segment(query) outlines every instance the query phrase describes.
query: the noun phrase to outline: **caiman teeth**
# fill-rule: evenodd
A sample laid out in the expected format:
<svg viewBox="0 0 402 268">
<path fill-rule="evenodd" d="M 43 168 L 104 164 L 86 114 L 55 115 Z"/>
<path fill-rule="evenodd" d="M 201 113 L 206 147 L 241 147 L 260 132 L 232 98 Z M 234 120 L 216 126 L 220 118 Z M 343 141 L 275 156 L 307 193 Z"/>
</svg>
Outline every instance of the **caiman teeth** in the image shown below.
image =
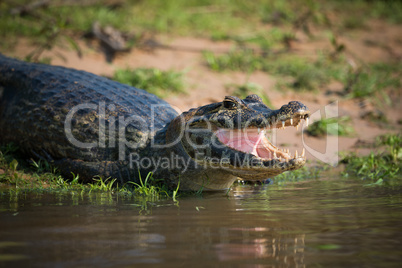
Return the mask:
<svg viewBox="0 0 402 268">
<path fill-rule="evenodd" d="M 293 126 L 298 130 L 300 125 L 304 119 L 305 121 L 303 127 L 308 127 L 309 123 L 309 116 L 307 115 L 297 115 L 299 116 L 294 116 L 286 119 L 282 119 L 282 118 L 276 120 L 274 119 L 270 119 L 272 120 L 268 121 L 264 128 L 270 129 L 274 128 L 279 129 L 285 129 L 286 127 Z"/>
<path fill-rule="evenodd" d="M 288 148 L 279 148 L 274 145 L 267 139 L 266 134 L 265 128 L 255 127 L 257 128 L 250 128 L 246 129 L 238 130 L 219 129 L 216 133 L 217 137 L 223 144 L 232 149 L 248 154 L 252 155 L 263 161 L 271 161 L 288 162 L 294 159 L 305 159 L 305 149 L 303 149 L 300 156 L 298 151 L 296 150 L 293 156 Z"/>
</svg>

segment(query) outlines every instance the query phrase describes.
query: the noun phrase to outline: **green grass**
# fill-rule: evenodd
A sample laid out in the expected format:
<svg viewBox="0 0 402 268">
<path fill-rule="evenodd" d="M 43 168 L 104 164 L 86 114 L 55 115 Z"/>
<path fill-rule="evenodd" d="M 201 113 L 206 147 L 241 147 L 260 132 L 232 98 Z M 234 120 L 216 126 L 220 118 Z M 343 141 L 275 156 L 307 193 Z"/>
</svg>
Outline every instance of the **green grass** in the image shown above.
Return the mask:
<svg viewBox="0 0 402 268">
<path fill-rule="evenodd" d="M 165 1 L 154 0 L 140 1 L 112 1 L 102 0 L 87 4 L 65 4 L 61 1 L 53 1 L 45 8 L 39 8 L 21 15 L 10 14 L 13 9 L 33 3 L 27 0 L 18 0 L 14 1 L 1 1 L 0 6 L 0 37 L 8 42 L 2 42 L 2 46 L 12 48 L 17 39 L 22 36 L 47 42 L 49 36 L 53 36 L 54 44 L 63 45 L 62 36 L 76 38 L 89 31 L 93 22 L 99 21 L 102 26 L 110 25 L 121 31 L 128 33 L 132 38 L 140 36 L 144 33 L 157 33 L 203 37 L 212 37 L 220 39 L 232 36 L 242 36 L 246 33 L 252 33 L 266 24 L 294 29 L 290 36 L 294 35 L 294 31 L 302 30 L 309 34 L 312 26 L 328 27 L 328 25 L 353 28 L 360 27 L 362 22 L 372 18 L 385 19 L 393 23 L 402 23 L 402 3 L 398 1 L 316 1 L 257 0 L 252 2 L 219 0 L 187 0 Z M 327 13 L 336 15 L 336 20 L 330 22 Z"/>
<path fill-rule="evenodd" d="M 246 47 L 251 45 L 258 48 L 265 53 L 268 54 L 281 49 L 288 48 L 288 42 L 291 40 L 295 40 L 294 32 L 276 27 L 272 28 L 267 31 L 266 29 L 254 31 L 252 33 L 242 34 L 235 35 L 230 32 L 228 34 L 220 36 L 213 36 L 211 40 L 218 41 L 233 41 L 236 45 L 236 47 Z"/>
<path fill-rule="evenodd" d="M 308 59 L 295 56 L 290 57 L 288 56 L 284 56 L 279 58 L 269 60 L 264 70 L 275 75 L 286 76 L 290 77 L 291 81 L 287 83 L 287 87 L 296 90 L 315 90 L 322 86 L 328 82 L 330 77 L 322 67 L 319 61 L 315 61 Z"/>
<path fill-rule="evenodd" d="M 370 17 L 376 18 L 385 19 L 392 23 L 398 24 L 402 24 L 402 2 L 400 1 L 363 1 L 371 5 L 368 7 L 370 8 L 369 13 Z"/>
<path fill-rule="evenodd" d="M 173 71 L 162 71 L 158 69 L 152 68 L 139 68 L 137 69 L 120 69 L 115 72 L 112 79 L 128 85 L 143 89 L 162 98 L 166 97 L 170 94 L 185 93 L 184 87 L 182 79 L 182 73 Z"/>
<path fill-rule="evenodd" d="M 397 135 L 393 134 L 388 134 L 377 137 L 376 142 L 378 146 L 382 146 L 380 145 L 386 146 L 391 157 L 392 162 L 396 163 L 400 160 L 402 160 L 402 149 L 401 151 L 402 143 L 402 135 L 400 134 Z"/>
<path fill-rule="evenodd" d="M 135 194 L 136 194 L 151 200 L 158 200 L 163 197 L 167 198 L 168 197 L 169 197 L 168 191 L 163 185 L 159 186 L 156 185 L 150 182 L 153 180 L 153 175 L 151 171 L 150 173 L 148 173 L 144 181 L 142 180 L 140 172 L 139 175 L 140 183 L 130 182 L 128 182 L 132 184 L 135 186 L 134 190 Z"/>
<path fill-rule="evenodd" d="M 349 72 L 348 75 L 344 78 L 345 90 L 346 96 L 352 98 L 372 98 L 373 100 L 377 100 L 377 104 L 384 103 L 391 105 L 393 102 L 390 97 L 390 93 L 400 95 L 401 80 L 400 78 L 402 74 L 402 64 L 398 63 L 392 64 L 377 63 L 375 64 L 371 64 L 360 69 L 354 72 Z"/>
<path fill-rule="evenodd" d="M 99 21 L 102 26 L 110 25 L 121 31 L 126 32 L 133 36 L 139 36 L 144 32 L 209 37 L 223 35 L 229 32 L 233 34 L 253 31 L 261 21 L 266 20 L 277 10 L 286 13 L 288 19 L 293 18 L 298 6 L 303 6 L 303 3 L 293 3 L 289 5 L 281 0 L 272 1 L 268 3 L 262 0 L 251 3 L 241 1 L 209 0 L 191 0 L 161 1 L 157 0 L 112 2 L 108 1 L 97 1 L 91 4 L 64 4 L 60 2 L 50 4 L 45 8 L 38 8 L 21 16 L 11 14 L 11 10 L 33 2 L 26 0 L 4 1 L 0 3 L 0 37 L 4 40 L 8 40 L 8 46 L 12 48 L 11 41 L 15 42 L 21 36 L 43 41 L 47 41 L 50 34 L 57 32 L 57 36 L 66 35 L 70 37 L 78 37 L 90 30 L 93 22 Z M 62 40 L 53 37 L 58 45 L 62 45 Z"/>
<path fill-rule="evenodd" d="M 276 76 L 284 78 L 291 81 L 284 84 L 286 86 L 296 90 L 313 90 L 328 82 L 331 76 L 323 67 L 321 61 L 316 61 L 292 55 L 265 55 L 250 49 L 233 49 L 233 50 L 225 54 L 218 55 L 208 51 L 204 52 L 203 56 L 208 67 L 215 71 L 223 72 L 224 71 L 241 71 L 250 73 L 256 71 L 263 71 Z"/>
<path fill-rule="evenodd" d="M 315 60 L 293 55 L 266 55 L 253 49 L 234 49 L 227 53 L 221 54 L 217 54 L 207 51 L 203 53 L 204 58 L 208 67 L 215 71 L 221 72 L 228 71 L 240 71 L 250 73 L 257 71 L 263 71 L 278 78 L 279 81 L 277 87 L 281 89 L 306 90 L 318 90 L 333 81 L 340 81 L 344 86 L 344 97 L 349 98 L 369 98 L 376 104 L 384 103 L 391 106 L 393 102 L 390 94 L 397 95 L 396 98 L 400 97 L 400 93 L 399 89 L 401 86 L 402 65 L 399 63 L 377 63 L 364 66 L 357 70 L 353 70 L 341 53 L 344 49 L 344 45 L 340 44 L 331 36 L 334 51 L 330 52 L 320 53 Z"/>
<path fill-rule="evenodd" d="M 399 134 L 388 134 L 377 138 L 376 145 L 376 152 L 372 152 L 367 156 L 360 157 L 353 153 L 346 154 L 343 158 L 342 162 L 345 164 L 345 171 L 342 173 L 344 177 L 356 177 L 371 182 L 367 185 L 392 185 L 396 180 L 400 180 L 401 176 L 402 166 L 401 159 L 402 161 L 402 152 L 401 148 L 402 144 L 402 136 Z M 385 146 L 385 150 L 380 150 L 381 146 Z"/>
<path fill-rule="evenodd" d="M 93 21 L 98 21 L 103 25 L 107 24 L 124 31 L 144 31 L 175 34 L 200 36 L 209 36 L 224 33 L 249 32 L 260 24 L 288 25 L 296 27 L 305 27 L 309 24 L 320 25 L 326 25 L 328 18 L 324 15 L 328 12 L 335 12 L 336 15 L 343 14 L 348 18 L 352 14 L 361 14 L 363 19 L 376 18 L 384 18 L 397 23 L 402 21 L 401 9 L 402 5 L 399 1 L 330 1 L 322 2 L 297 0 L 299 1 L 272 0 L 274 1 L 256 0 L 251 3 L 242 1 L 210 0 L 187 0 L 165 1 L 154 0 L 142 1 L 97 1 L 91 4 L 51 4 L 46 8 L 39 8 L 23 16 L 14 16 L 10 14 L 10 9 L 31 3 L 27 0 L 18 0 L 16 1 L 3 1 L 0 6 L 2 14 L 1 24 L 3 28 L 11 31 L 7 34 L 15 33 L 35 36 L 43 27 L 50 22 L 65 21 L 66 29 L 76 32 L 86 31 L 90 28 Z"/>
<path fill-rule="evenodd" d="M 338 21 L 340 29 L 344 26 L 349 26 L 343 21 L 347 18 L 353 17 L 358 18 L 362 21 L 365 21 L 371 19 L 381 19 L 386 20 L 391 23 L 398 24 L 402 24 L 402 5 L 401 1 L 396 1 L 392 0 L 388 1 L 384 1 L 356 0 L 352 1 L 342 0 L 335 0 L 331 1 L 320 2 L 324 13 L 331 11 L 337 15 L 337 21 L 333 22 L 334 26 Z M 360 25 L 362 22 L 353 22 L 352 24 L 356 23 Z"/>
<path fill-rule="evenodd" d="M 353 128 L 351 118 L 347 116 L 342 116 L 344 117 L 327 118 L 319 120 L 310 125 L 307 130 L 307 134 L 318 137 L 322 137 L 327 135 L 350 136 L 354 134 L 355 132 Z"/>
<path fill-rule="evenodd" d="M 6 191 L 16 194 L 21 193 L 49 193 L 79 195 L 86 195 L 90 196 L 94 194 L 108 194 L 128 197 L 140 200 L 144 202 L 153 202 L 166 199 L 176 199 L 178 188 L 174 191 L 169 191 L 162 185 L 152 178 L 152 173 L 149 174 L 143 183 L 142 179 L 140 184 L 130 183 L 119 185 L 115 178 L 110 178 L 94 177 L 92 183 L 81 183 L 78 175 L 73 174 L 73 179 L 69 180 L 65 179 L 58 173 L 57 169 L 47 162 L 42 160 L 37 161 L 31 160 L 29 164 L 24 160 L 18 158 L 17 147 L 11 144 L 0 147 L 0 193 Z"/>
<path fill-rule="evenodd" d="M 234 49 L 227 53 L 219 55 L 214 54 L 213 52 L 207 51 L 204 52 L 203 55 L 207 65 L 212 70 L 221 72 L 229 70 L 231 71 L 235 71 L 252 72 L 258 70 L 262 70 L 264 66 L 264 62 L 253 50 L 249 49 Z"/>
<path fill-rule="evenodd" d="M 344 19 L 342 27 L 349 30 L 354 29 L 362 29 L 366 28 L 366 21 L 360 17 L 358 16 L 350 16 Z"/>
</svg>

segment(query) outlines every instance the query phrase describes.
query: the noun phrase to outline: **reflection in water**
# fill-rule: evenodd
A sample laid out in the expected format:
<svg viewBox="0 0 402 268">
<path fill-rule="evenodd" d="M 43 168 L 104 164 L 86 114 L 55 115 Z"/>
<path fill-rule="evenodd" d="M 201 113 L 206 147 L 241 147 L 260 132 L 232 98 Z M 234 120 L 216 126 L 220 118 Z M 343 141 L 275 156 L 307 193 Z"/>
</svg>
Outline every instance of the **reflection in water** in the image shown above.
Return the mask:
<svg viewBox="0 0 402 268">
<path fill-rule="evenodd" d="M 401 261 L 402 235 L 398 227 L 402 220 L 401 207 L 402 201 L 400 188 L 367 188 L 355 183 L 332 181 L 311 181 L 282 187 L 272 185 L 255 187 L 245 186 L 235 188 L 228 197 L 223 193 L 206 194 L 202 197 L 191 197 L 181 198 L 178 203 L 167 201 L 152 204 L 105 194 L 85 196 L 75 195 L 0 195 L 0 266 L 19 265 L 38 267 L 106 266 L 123 267 L 139 264 L 162 264 L 166 266 L 189 266 L 238 265 L 254 267 L 304 267 L 309 265 L 332 266 L 397 264 Z"/>
<path fill-rule="evenodd" d="M 241 232 L 243 239 L 240 241 L 232 243 L 228 247 L 228 243 L 217 243 L 215 246 L 216 251 L 220 260 L 226 261 L 229 260 L 239 260 L 260 259 L 262 258 L 275 260 L 278 263 L 282 263 L 290 265 L 293 267 L 297 267 L 303 265 L 304 239 L 304 234 L 298 235 L 279 236 L 278 234 L 266 235 L 269 231 L 269 229 L 260 227 L 251 229 L 235 230 Z M 262 238 L 249 238 L 259 236 Z"/>
</svg>

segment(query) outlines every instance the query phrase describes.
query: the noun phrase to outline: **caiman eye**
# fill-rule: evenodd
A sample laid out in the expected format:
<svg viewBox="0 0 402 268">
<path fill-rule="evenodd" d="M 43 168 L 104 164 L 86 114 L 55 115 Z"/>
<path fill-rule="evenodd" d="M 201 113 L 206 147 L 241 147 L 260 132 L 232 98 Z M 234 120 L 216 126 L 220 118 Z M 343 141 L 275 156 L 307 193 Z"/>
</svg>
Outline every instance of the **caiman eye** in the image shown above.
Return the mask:
<svg viewBox="0 0 402 268">
<path fill-rule="evenodd" d="M 231 101 L 223 101 L 223 106 L 228 109 L 233 109 L 235 108 L 237 104 L 235 102 Z"/>
</svg>

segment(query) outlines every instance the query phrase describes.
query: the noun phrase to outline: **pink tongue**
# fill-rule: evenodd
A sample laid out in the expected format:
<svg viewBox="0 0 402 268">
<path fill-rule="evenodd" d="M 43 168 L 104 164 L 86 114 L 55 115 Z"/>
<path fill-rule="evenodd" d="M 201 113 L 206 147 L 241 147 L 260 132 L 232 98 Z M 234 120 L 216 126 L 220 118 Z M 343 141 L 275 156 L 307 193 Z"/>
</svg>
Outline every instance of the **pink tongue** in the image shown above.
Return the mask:
<svg viewBox="0 0 402 268">
<path fill-rule="evenodd" d="M 216 135 L 221 142 L 227 146 L 242 152 L 248 153 L 264 158 L 273 159 L 273 153 L 268 149 L 270 145 L 268 141 L 265 137 L 263 132 L 258 133 L 257 130 L 253 131 L 229 130 L 225 130 L 221 129 L 216 132 Z"/>
</svg>

